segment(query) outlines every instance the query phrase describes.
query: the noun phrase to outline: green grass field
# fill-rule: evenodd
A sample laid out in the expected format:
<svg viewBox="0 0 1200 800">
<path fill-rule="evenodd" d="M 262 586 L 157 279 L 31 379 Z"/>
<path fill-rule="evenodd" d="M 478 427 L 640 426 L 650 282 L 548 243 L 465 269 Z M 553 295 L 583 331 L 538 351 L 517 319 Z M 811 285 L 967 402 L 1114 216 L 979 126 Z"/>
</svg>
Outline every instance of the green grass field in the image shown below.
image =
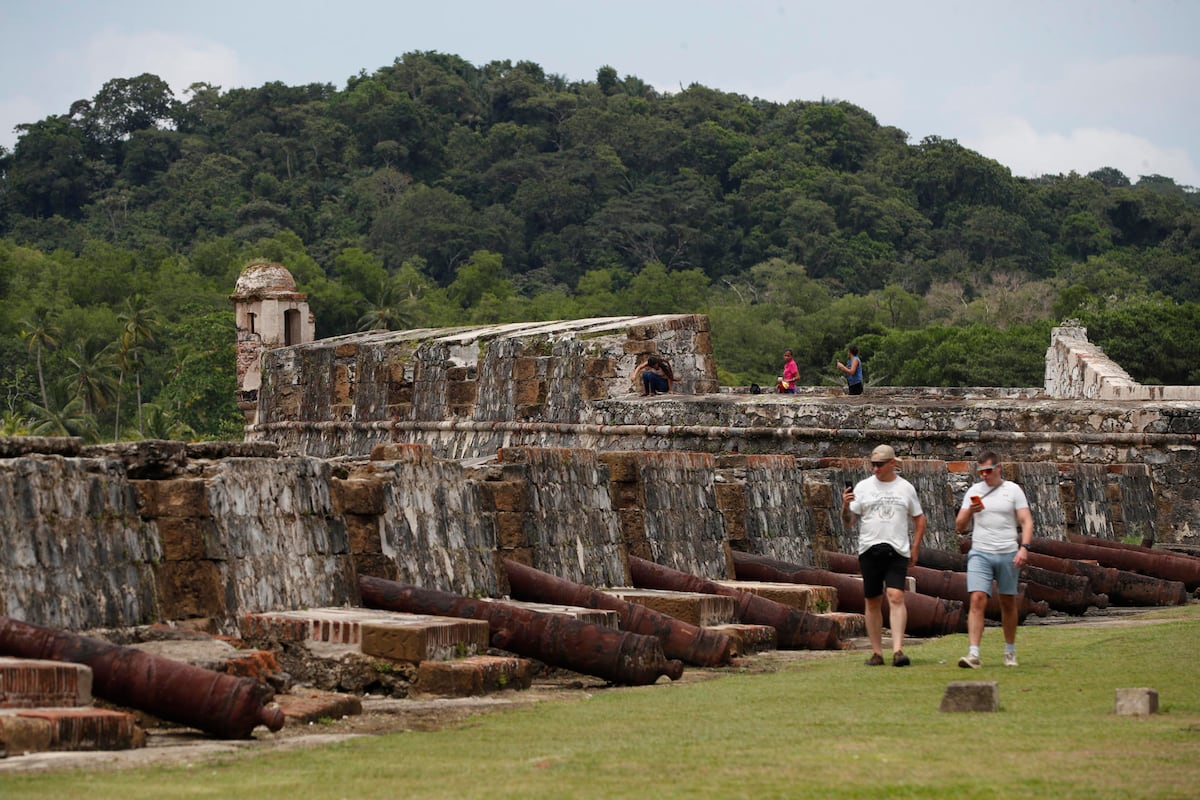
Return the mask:
<svg viewBox="0 0 1200 800">
<path fill-rule="evenodd" d="M 950 636 L 909 648 L 912 668 L 865 668 L 861 650 L 788 663 L 779 671 L 765 674 L 728 669 L 712 680 L 597 692 L 582 700 L 548 703 L 478 717 L 451 729 L 372 737 L 332 746 L 179 767 L 114 771 L 77 771 L 0 777 L 0 798 L 122 798 L 238 798 L 304 800 L 331 798 L 1001 798 L 1200 798 L 1200 605 L 1150 611 L 1116 627 L 1034 626 L 1020 629 L 1020 668 L 1000 667 L 1001 633 L 992 627 L 984 634 L 984 669 L 969 672 L 956 667 L 966 636 Z M 1001 707 L 999 713 L 941 713 L 938 708 L 947 683 L 964 680 L 998 681 Z M 1146 718 L 1114 715 L 1115 688 L 1150 687 L 1159 692 L 1159 713 Z M 1159 624 L 1137 624 L 1143 618 L 1162 620 Z"/>
</svg>

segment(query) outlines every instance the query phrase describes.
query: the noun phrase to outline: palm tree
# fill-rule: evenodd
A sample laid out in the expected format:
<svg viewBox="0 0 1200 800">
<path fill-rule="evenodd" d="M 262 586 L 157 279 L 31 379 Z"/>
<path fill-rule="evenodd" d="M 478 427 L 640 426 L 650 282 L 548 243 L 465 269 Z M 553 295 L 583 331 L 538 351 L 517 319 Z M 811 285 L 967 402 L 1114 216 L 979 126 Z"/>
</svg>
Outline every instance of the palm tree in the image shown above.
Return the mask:
<svg viewBox="0 0 1200 800">
<path fill-rule="evenodd" d="M 196 433 L 192 427 L 155 403 L 146 403 L 144 407 L 145 413 L 145 429 L 143 434 L 146 438 L 163 439 L 178 441 L 190 441 L 196 438 Z"/>
<path fill-rule="evenodd" d="M 8 410 L 0 419 L 0 436 L 24 436 L 30 434 L 30 421 L 20 415 L 14 410 Z"/>
<path fill-rule="evenodd" d="M 110 371 L 113 365 L 111 346 L 98 347 L 92 339 L 74 342 L 70 348 L 71 354 L 65 358 L 75 372 L 67 377 L 67 381 L 75 396 L 81 400 L 82 410 L 85 414 L 92 415 L 106 407 L 115 387 Z"/>
<path fill-rule="evenodd" d="M 85 411 L 83 399 L 77 396 L 64 403 L 60 403 L 63 397 L 51 397 L 52 403 L 42 407 L 30 402 L 26 410 L 29 415 L 29 432 L 34 435 L 56 437 L 79 436 L 89 443 L 99 441 L 99 429 L 95 416 Z"/>
<path fill-rule="evenodd" d="M 135 375 L 139 433 L 144 435 L 143 423 L 141 374 L 144 363 L 142 352 L 143 346 L 156 342 L 156 335 L 161 327 L 156 314 L 142 295 L 136 294 L 126 300 L 124 310 L 119 314 L 119 318 L 125 325 L 119 348 L 118 359 L 122 367 L 121 375 L 122 383 L 126 367 L 132 369 Z"/>
<path fill-rule="evenodd" d="M 21 320 L 20 336 L 26 343 L 27 349 L 36 352 L 36 365 L 43 407 L 49 405 L 48 395 L 45 382 L 42 363 L 42 350 L 56 347 L 63 332 L 50 320 L 46 311 L 40 310 L 32 317 Z"/>
<path fill-rule="evenodd" d="M 368 309 L 358 320 L 358 331 L 391 330 L 401 330 L 411 327 L 416 317 L 417 305 L 420 296 L 411 289 L 405 290 L 398 286 L 395 281 L 384 281 L 380 286 L 376 301 L 369 303 Z"/>
</svg>

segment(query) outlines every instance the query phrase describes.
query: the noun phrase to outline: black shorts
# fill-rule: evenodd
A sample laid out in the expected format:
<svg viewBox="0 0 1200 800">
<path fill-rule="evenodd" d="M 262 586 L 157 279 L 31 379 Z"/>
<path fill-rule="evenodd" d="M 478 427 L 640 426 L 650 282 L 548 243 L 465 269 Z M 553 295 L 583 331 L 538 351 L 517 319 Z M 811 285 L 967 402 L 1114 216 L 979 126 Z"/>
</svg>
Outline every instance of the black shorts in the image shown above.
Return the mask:
<svg viewBox="0 0 1200 800">
<path fill-rule="evenodd" d="M 878 543 L 859 555 L 860 573 L 863 579 L 864 598 L 874 598 L 883 594 L 884 587 L 899 589 L 903 591 L 906 587 L 908 558 L 898 553 L 891 545 Z"/>
<path fill-rule="evenodd" d="M 863 394 L 863 385 L 862 381 L 857 383 L 851 384 L 848 385 L 848 394 L 853 395 L 859 395 Z"/>
</svg>

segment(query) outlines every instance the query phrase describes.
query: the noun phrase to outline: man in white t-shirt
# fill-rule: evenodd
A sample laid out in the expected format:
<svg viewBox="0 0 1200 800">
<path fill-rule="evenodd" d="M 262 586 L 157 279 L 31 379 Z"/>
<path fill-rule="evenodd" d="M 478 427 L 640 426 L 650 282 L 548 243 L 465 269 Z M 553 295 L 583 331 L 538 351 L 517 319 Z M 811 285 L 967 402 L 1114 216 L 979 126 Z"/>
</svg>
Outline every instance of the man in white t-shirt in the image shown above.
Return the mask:
<svg viewBox="0 0 1200 800">
<path fill-rule="evenodd" d="M 1003 478 L 998 455 L 988 450 L 979 457 L 977 471 L 982 478 L 967 490 L 956 518 L 956 530 L 961 534 L 973 527 L 972 546 L 968 554 L 968 588 L 970 603 L 968 618 L 969 653 L 958 661 L 961 668 L 977 668 L 981 667 L 980 650 L 986 605 L 995 580 L 1001 611 L 1001 622 L 1005 643 L 1004 666 L 1017 666 L 1015 638 L 1019 620 L 1016 598 L 1020 568 L 1027 562 L 1027 552 L 1033 536 L 1033 521 L 1025 493 L 1019 485 Z"/>
<path fill-rule="evenodd" d="M 865 603 L 865 621 L 873 655 L 866 662 L 868 666 L 882 665 L 882 597 L 886 588 L 892 637 L 892 665 L 898 667 L 909 666 L 910 660 L 902 651 L 907 616 L 905 598 L 907 567 L 916 563 L 918 550 L 926 528 L 926 519 L 915 489 L 912 484 L 896 474 L 896 456 L 892 446 L 880 445 L 871 452 L 870 461 L 873 474 L 851 488 L 848 484 L 843 493 L 843 520 L 849 528 L 857 518 L 859 527 L 858 551 Z M 911 518 L 913 534 L 911 548 L 909 542 L 909 522 Z"/>
</svg>

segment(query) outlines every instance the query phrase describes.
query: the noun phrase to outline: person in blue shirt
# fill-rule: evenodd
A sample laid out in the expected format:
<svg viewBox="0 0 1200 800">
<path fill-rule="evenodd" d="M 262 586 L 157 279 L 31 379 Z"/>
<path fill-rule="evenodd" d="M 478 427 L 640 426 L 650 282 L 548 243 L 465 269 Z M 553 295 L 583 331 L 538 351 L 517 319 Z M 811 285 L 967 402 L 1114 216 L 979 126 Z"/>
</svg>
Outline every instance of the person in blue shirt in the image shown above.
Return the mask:
<svg viewBox="0 0 1200 800">
<path fill-rule="evenodd" d="M 858 347 L 852 344 L 848 348 L 848 358 L 847 363 L 837 362 L 837 366 L 846 376 L 848 384 L 848 395 L 861 395 L 863 391 L 863 379 L 862 362 L 858 355 Z"/>
</svg>

